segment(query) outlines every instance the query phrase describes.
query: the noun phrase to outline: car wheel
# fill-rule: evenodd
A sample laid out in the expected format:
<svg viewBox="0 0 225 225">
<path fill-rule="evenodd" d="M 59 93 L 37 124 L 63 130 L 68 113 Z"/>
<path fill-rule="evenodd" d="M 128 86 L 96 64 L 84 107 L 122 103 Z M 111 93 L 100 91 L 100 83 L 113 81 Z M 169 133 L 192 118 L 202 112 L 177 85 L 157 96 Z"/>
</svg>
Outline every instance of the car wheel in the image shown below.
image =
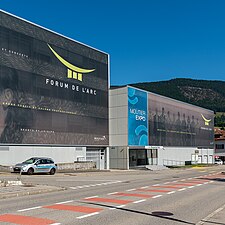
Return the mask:
<svg viewBox="0 0 225 225">
<path fill-rule="evenodd" d="M 52 168 L 49 173 L 51 174 L 49 175 L 54 175 L 56 171 L 54 168 Z"/>
<path fill-rule="evenodd" d="M 28 175 L 32 175 L 34 173 L 34 169 L 33 168 L 29 168 L 27 172 Z"/>
</svg>

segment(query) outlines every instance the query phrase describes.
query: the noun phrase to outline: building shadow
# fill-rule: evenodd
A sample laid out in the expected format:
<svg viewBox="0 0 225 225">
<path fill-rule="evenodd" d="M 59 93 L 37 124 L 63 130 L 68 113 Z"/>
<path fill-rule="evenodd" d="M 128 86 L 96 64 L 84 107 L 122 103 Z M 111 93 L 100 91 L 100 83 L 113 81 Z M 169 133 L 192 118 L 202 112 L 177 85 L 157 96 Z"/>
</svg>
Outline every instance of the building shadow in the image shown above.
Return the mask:
<svg viewBox="0 0 225 225">
<path fill-rule="evenodd" d="M 146 212 L 135 210 L 124 208 L 120 208 L 112 205 L 108 205 L 99 203 L 87 202 L 82 202 L 81 200 L 81 203 L 83 203 L 98 206 L 109 208 L 115 208 L 117 210 L 127 212 L 134 213 L 142 215 L 149 216 L 157 218 L 160 218 L 166 220 L 173 221 L 178 223 L 185 224 L 195 225 L 195 223 L 190 222 L 175 218 L 167 217 L 173 215 L 173 213 L 169 212 L 151 212 L 153 213 Z"/>
</svg>

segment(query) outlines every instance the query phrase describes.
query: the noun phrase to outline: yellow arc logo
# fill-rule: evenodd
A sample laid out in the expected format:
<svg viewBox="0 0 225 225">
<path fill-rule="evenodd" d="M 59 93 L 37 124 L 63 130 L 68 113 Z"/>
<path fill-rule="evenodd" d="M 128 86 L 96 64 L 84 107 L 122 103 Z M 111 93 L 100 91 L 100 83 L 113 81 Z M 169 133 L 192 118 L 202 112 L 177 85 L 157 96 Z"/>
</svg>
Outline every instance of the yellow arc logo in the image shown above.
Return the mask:
<svg viewBox="0 0 225 225">
<path fill-rule="evenodd" d="M 209 126 L 209 124 L 211 121 L 211 119 L 207 119 L 201 114 L 202 117 L 204 121 L 206 126 Z"/>
<path fill-rule="evenodd" d="M 67 61 L 63 58 L 55 51 L 54 50 L 49 44 L 47 44 L 50 49 L 52 52 L 56 57 L 63 65 L 67 67 L 67 78 L 71 78 L 76 79 L 80 81 L 82 81 L 83 77 L 82 77 L 84 73 L 89 73 L 95 71 L 95 69 L 86 69 L 80 68 L 76 66 L 75 66 Z"/>
</svg>

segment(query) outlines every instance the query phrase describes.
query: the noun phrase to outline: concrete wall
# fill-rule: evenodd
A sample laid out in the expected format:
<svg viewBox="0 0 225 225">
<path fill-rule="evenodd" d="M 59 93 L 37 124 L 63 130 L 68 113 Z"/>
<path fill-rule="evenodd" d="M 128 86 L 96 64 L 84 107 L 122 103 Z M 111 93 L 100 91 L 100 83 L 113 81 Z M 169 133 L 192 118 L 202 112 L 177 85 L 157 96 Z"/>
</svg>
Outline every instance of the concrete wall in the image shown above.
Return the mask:
<svg viewBox="0 0 225 225">
<path fill-rule="evenodd" d="M 109 145 L 112 146 L 126 146 L 128 142 L 128 99 L 127 87 L 111 90 L 109 92 Z"/>
<path fill-rule="evenodd" d="M 29 158 L 37 156 L 38 157 L 49 157 L 53 159 L 56 163 L 71 163 L 75 161 L 85 161 L 86 159 L 86 147 L 59 147 L 37 146 L 0 146 L 0 165 L 12 165 L 16 163 L 24 161 Z"/>
<path fill-rule="evenodd" d="M 57 164 L 58 168 L 57 166 L 57 171 L 60 172 L 70 172 L 77 171 L 88 170 L 92 170 L 96 169 L 96 163 L 94 162 L 77 162 L 73 163 L 61 163 Z"/>
<path fill-rule="evenodd" d="M 192 147 L 186 147 L 188 148 L 182 147 L 166 147 L 158 149 L 158 165 L 163 165 L 164 162 L 169 161 L 173 161 L 174 165 L 176 160 L 179 165 L 179 161 L 185 163 L 185 161 L 195 161 L 198 163 L 213 163 L 212 158 L 213 160 L 214 150 L 215 149 L 199 149 Z M 201 162 L 198 160 L 201 158 L 202 156 L 202 158 Z M 196 157 L 196 161 L 195 159 Z"/>
<path fill-rule="evenodd" d="M 126 146 L 121 146 L 119 147 L 110 147 L 109 152 L 109 168 L 112 169 L 129 169 L 129 158 L 128 147 Z"/>
</svg>

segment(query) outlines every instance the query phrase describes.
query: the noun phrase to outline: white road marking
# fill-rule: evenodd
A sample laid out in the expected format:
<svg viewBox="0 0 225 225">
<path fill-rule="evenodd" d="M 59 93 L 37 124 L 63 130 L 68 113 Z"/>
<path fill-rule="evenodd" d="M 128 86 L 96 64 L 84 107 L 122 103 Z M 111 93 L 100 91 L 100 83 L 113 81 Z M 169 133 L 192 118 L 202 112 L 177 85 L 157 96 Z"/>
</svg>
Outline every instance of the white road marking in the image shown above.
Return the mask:
<svg viewBox="0 0 225 225">
<path fill-rule="evenodd" d="M 190 189 L 196 187 L 194 186 L 189 186 L 188 188 Z"/>
<path fill-rule="evenodd" d="M 62 223 L 52 223 L 54 224 L 49 224 L 52 225 L 60 225 Z"/>
<path fill-rule="evenodd" d="M 178 191 L 183 191 L 187 189 L 185 188 L 181 188 L 183 189 L 179 189 Z"/>
<path fill-rule="evenodd" d="M 120 183 L 123 181 L 109 181 L 111 182 L 107 182 L 95 184 L 86 185 L 80 186 L 70 187 L 70 189 L 74 189 L 73 190 L 85 188 L 99 186 L 104 185 L 108 185 L 113 184 Z"/>
<path fill-rule="evenodd" d="M 29 208 L 18 210 L 17 211 L 17 212 L 21 212 L 28 211 L 36 209 L 42 208 L 42 206 L 39 206 L 35 207 Z"/>
<path fill-rule="evenodd" d="M 69 200 L 70 201 L 59 202 L 54 204 L 64 204 L 74 202 L 73 200 Z"/>
<path fill-rule="evenodd" d="M 126 206 L 127 205 L 118 205 L 120 206 L 116 206 L 116 208 L 122 208 Z"/>
<path fill-rule="evenodd" d="M 143 200 L 139 200 L 132 203 L 136 204 L 146 201 L 146 199 L 141 199 Z"/>
<path fill-rule="evenodd" d="M 157 195 L 155 196 L 151 197 L 153 198 L 158 198 L 162 196 L 163 195 Z"/>
<path fill-rule="evenodd" d="M 177 191 L 172 191 L 170 192 L 166 193 L 168 194 L 172 194 L 176 192 Z"/>
<path fill-rule="evenodd" d="M 99 212 L 95 212 L 93 213 L 88 214 L 81 216 L 77 217 L 77 219 L 81 219 L 92 216 L 99 214 Z"/>
<path fill-rule="evenodd" d="M 204 184 L 198 184 L 195 186 L 202 186 Z"/>
<path fill-rule="evenodd" d="M 113 182 L 116 180 L 103 180 L 105 179 L 97 180 L 86 180 L 78 179 L 80 180 L 74 179 L 64 179 L 66 180 L 62 179 L 58 179 L 55 181 L 71 182 L 69 181 L 74 182 L 79 182 L 77 181 L 82 182 Z"/>
<path fill-rule="evenodd" d="M 135 188 L 134 189 L 130 189 L 126 190 L 128 192 L 137 190 Z"/>
<path fill-rule="evenodd" d="M 201 225 L 207 223 L 207 220 L 208 222 L 210 218 L 211 218 L 219 212 L 225 208 L 225 205 L 223 205 L 223 206 L 219 208 L 213 212 L 203 219 L 197 223 L 195 224 L 197 225 Z"/>
<path fill-rule="evenodd" d="M 119 193 L 117 192 L 111 192 L 113 193 L 109 193 L 106 195 L 111 195 Z"/>
<path fill-rule="evenodd" d="M 153 184 L 155 185 L 151 185 L 154 186 L 159 186 L 161 184 Z"/>
<path fill-rule="evenodd" d="M 144 186 L 139 189 L 145 189 L 150 187 L 148 186 Z"/>
<path fill-rule="evenodd" d="M 114 210 L 118 208 L 122 208 L 126 206 L 127 205 L 120 205 L 118 206 L 114 206 L 109 208 L 110 210 Z"/>
<path fill-rule="evenodd" d="M 85 199 L 89 199 L 98 197 L 100 196 L 92 196 L 84 198 Z"/>
</svg>

